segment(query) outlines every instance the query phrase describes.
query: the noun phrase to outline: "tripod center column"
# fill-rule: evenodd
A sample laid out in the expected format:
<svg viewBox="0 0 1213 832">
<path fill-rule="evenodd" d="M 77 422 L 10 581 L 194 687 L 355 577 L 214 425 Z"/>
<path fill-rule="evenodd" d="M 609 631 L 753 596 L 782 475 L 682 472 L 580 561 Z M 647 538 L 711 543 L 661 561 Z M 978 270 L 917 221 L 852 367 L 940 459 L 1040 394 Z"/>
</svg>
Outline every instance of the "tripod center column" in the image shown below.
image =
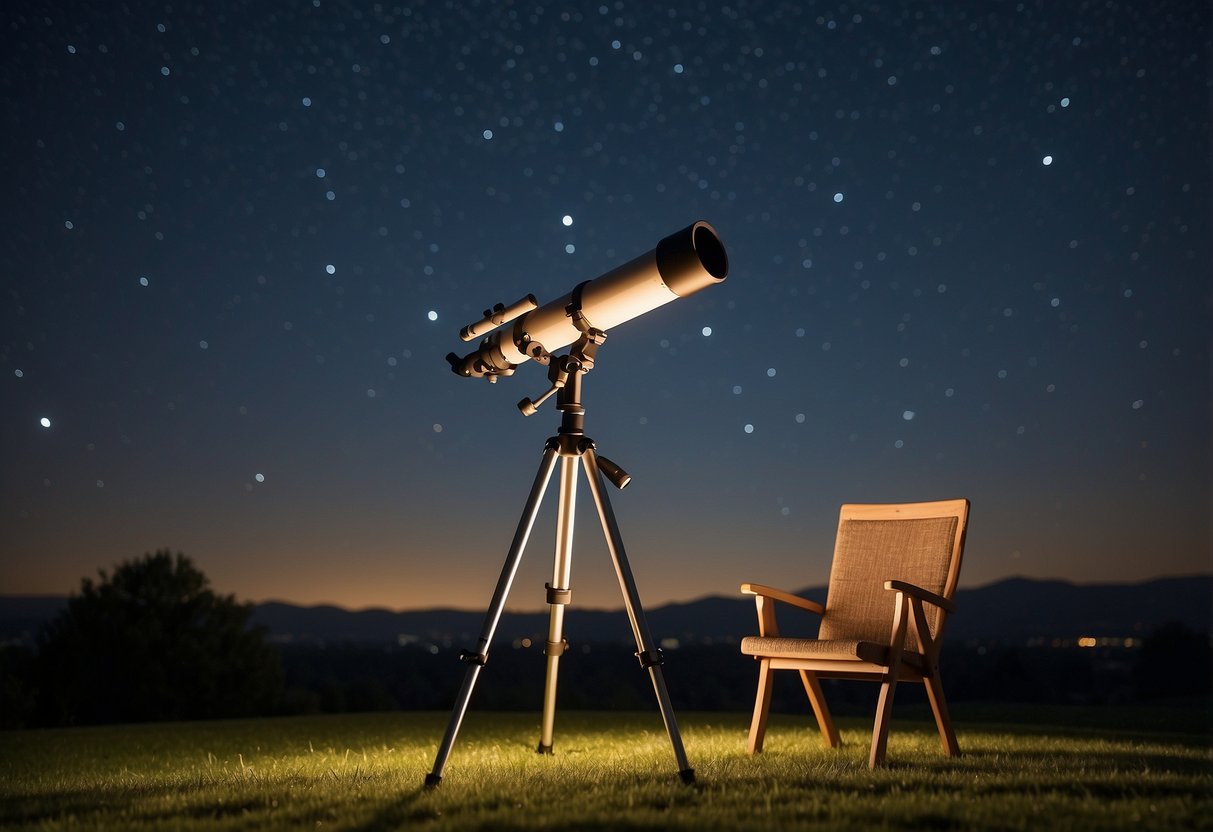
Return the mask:
<svg viewBox="0 0 1213 832">
<path fill-rule="evenodd" d="M 547 587 L 547 599 L 550 609 L 549 632 L 545 647 L 546 669 L 541 734 L 538 751 L 542 753 L 552 753 L 559 657 L 564 653 L 566 644 L 563 634 L 564 610 L 571 596 L 570 584 L 578 467 L 580 455 L 561 454 L 561 474 L 556 531 L 556 540 L 552 582 Z"/>
</svg>

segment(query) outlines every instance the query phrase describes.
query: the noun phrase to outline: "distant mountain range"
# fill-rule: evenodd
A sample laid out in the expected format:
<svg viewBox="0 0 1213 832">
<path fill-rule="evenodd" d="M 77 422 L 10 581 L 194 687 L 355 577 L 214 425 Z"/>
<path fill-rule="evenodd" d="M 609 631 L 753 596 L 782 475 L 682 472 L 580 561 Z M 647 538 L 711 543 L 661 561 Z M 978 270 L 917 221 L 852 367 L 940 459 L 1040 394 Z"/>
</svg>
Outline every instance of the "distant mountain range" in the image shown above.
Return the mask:
<svg viewBox="0 0 1213 832">
<path fill-rule="evenodd" d="M 1108 637 L 1142 637 L 1165 623 L 1178 622 L 1198 632 L 1209 632 L 1213 625 L 1213 574 L 1157 579 L 1141 583 L 1080 585 L 1062 581 L 1013 578 L 978 588 L 957 590 L 958 613 L 948 619 L 948 641 L 1025 643 L 1037 639 L 1075 639 L 1081 636 Z M 271 638 L 278 643 L 362 643 L 473 646 L 483 626 L 484 611 L 443 609 L 394 612 L 384 609 L 350 610 L 333 606 L 302 606 L 278 602 L 255 604 L 254 622 L 268 628 Z M 646 611 L 650 628 L 656 640 L 676 639 L 683 644 L 735 641 L 756 631 L 753 600 L 739 595 L 735 598 L 713 596 L 685 603 L 666 604 Z M 0 596 L 0 643 L 31 644 L 42 624 L 66 605 L 66 597 Z M 566 610 L 565 635 L 573 643 L 631 642 L 631 631 L 624 611 L 584 610 L 573 605 Z M 540 642 L 546 638 L 548 616 L 544 612 L 503 614 L 495 639 L 497 645 L 525 638 Z M 779 612 L 785 634 L 813 634 L 814 617 L 786 607 Z M 797 594 L 823 602 L 825 587 L 804 589 Z"/>
</svg>

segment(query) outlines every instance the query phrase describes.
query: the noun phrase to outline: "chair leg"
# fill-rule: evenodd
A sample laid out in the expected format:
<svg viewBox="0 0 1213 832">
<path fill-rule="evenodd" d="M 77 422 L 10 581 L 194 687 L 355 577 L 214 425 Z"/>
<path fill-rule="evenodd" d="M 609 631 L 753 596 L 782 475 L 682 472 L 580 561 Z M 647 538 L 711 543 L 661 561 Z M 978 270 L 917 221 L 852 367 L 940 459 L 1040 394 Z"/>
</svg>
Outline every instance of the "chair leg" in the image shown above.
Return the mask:
<svg viewBox="0 0 1213 832">
<path fill-rule="evenodd" d="M 937 672 L 932 672 L 924 681 L 928 697 L 935 719 L 939 733 L 944 753 L 950 756 L 958 756 L 961 752 L 951 724 L 948 710 L 940 678 Z"/>
<path fill-rule="evenodd" d="M 746 752 L 751 755 L 761 752 L 768 720 L 771 701 L 773 674 L 769 659 L 761 659 L 755 704 Z"/>
<path fill-rule="evenodd" d="M 892 704 L 897 683 L 897 668 L 893 667 L 883 678 L 878 702 L 873 732 L 869 762 L 869 767 L 873 769 L 883 765 L 885 760 L 888 735 Z"/>
<path fill-rule="evenodd" d="M 825 700 L 823 692 L 816 674 L 805 670 L 799 670 L 801 679 L 813 709 L 821 733 L 826 746 L 832 748 L 837 748 L 840 744 L 839 734 Z"/>
</svg>

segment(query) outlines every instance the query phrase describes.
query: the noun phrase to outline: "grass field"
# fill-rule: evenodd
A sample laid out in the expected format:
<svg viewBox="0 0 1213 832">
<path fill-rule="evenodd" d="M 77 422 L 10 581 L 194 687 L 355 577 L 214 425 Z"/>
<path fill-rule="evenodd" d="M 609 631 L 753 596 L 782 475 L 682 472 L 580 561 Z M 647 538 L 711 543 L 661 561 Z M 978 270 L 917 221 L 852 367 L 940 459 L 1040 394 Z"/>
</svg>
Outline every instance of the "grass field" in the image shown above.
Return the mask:
<svg viewBox="0 0 1213 832">
<path fill-rule="evenodd" d="M 867 720 L 842 720 L 843 750 L 826 750 L 807 717 L 773 716 L 765 754 L 751 759 L 744 754 L 747 714 L 679 714 L 697 784 L 681 785 L 657 713 L 560 712 L 557 719 L 556 756 L 536 755 L 537 715 L 470 712 L 439 789 L 421 789 L 447 718 L 445 713 L 398 713 L 0 733 L 0 827 L 7 829 L 504 829 L 562 827 L 577 829 L 830 829 L 917 828 L 1117 830 L 1213 828 L 1213 760 L 1206 712 L 1185 715 L 1164 710 L 954 709 L 964 757 L 942 757 L 932 725 L 912 715 L 894 718 L 887 769 L 867 770 Z"/>
</svg>

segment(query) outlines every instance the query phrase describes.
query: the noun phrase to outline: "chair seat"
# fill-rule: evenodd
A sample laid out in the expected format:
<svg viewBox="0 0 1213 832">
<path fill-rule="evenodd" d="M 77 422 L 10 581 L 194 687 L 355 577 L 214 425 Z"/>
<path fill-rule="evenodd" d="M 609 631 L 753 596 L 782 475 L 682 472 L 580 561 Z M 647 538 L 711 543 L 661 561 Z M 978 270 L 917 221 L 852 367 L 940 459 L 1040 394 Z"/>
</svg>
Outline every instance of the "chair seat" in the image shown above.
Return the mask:
<svg viewBox="0 0 1213 832">
<path fill-rule="evenodd" d="M 889 650 L 887 645 L 868 641 L 848 640 L 825 640 L 801 638 L 750 636 L 741 641 L 741 652 L 746 655 L 778 658 L 859 661 L 880 665 L 886 665 Z"/>
</svg>

